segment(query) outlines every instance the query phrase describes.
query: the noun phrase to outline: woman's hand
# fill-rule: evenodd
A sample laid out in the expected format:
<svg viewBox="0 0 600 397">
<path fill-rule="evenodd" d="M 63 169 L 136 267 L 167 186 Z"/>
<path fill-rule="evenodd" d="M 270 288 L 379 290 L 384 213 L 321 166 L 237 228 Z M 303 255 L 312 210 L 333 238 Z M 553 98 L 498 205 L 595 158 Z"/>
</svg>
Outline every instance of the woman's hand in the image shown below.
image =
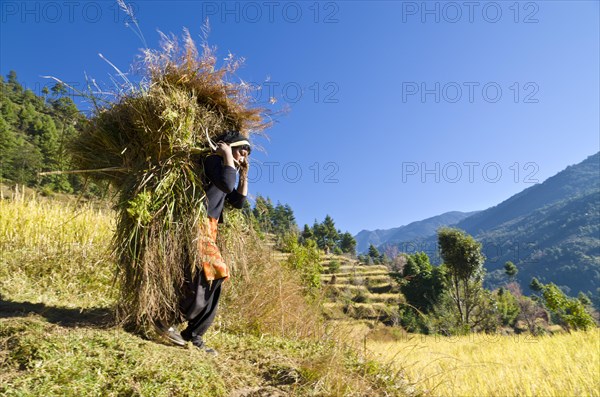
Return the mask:
<svg viewBox="0 0 600 397">
<path fill-rule="evenodd" d="M 234 161 L 232 151 L 230 145 L 224 142 L 218 142 L 217 145 L 216 154 L 217 154 L 223 157 L 224 161 L 224 165 L 234 166 Z"/>
<path fill-rule="evenodd" d="M 226 143 L 221 141 L 217 143 L 217 146 L 216 153 L 224 157 L 232 156 L 232 150 L 229 144 Z"/>
<path fill-rule="evenodd" d="M 246 157 L 241 157 L 238 162 L 238 164 L 240 172 L 240 176 L 246 178 L 248 174 L 249 165 L 249 161 L 248 156 L 244 156 Z"/>
</svg>

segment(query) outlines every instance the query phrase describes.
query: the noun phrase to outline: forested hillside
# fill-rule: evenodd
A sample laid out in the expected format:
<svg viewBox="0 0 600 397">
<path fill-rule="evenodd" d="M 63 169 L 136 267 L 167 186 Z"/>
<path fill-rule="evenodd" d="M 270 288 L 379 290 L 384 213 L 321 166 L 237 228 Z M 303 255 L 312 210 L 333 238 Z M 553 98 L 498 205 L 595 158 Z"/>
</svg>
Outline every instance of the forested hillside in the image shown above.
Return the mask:
<svg viewBox="0 0 600 397">
<path fill-rule="evenodd" d="M 516 279 L 527 290 L 533 276 L 544 282 L 553 282 L 573 296 L 582 291 L 589 294 L 596 294 L 600 284 L 600 153 L 596 153 L 578 164 L 569 167 L 540 184 L 530 187 L 495 206 L 468 217 L 454 225 L 470 234 L 483 243 L 484 252 L 487 257 L 485 266 L 488 271 L 487 285 L 491 288 L 501 285 L 505 280 L 503 268 L 506 261 L 513 261 L 519 269 Z M 424 247 L 434 263 L 441 262 L 436 250 L 436 235 L 422 236 L 413 239 L 417 247 Z M 394 244 L 379 247 L 384 251 L 394 248 Z"/>
<path fill-rule="evenodd" d="M 67 91 L 63 85 L 55 84 L 49 90 L 46 86 L 42 90 L 43 96 L 39 96 L 19 83 L 16 72 L 12 71 L 5 78 L 0 75 L 0 176 L 4 182 L 42 188 L 45 192 L 62 192 L 71 193 L 85 190 L 95 194 L 100 194 L 99 188 L 93 184 L 85 185 L 84 177 L 74 174 L 56 174 L 39 176 L 39 172 L 45 172 L 71 169 L 66 154 L 66 145 L 78 132 L 87 120 L 79 111 L 70 97 L 66 95 Z"/>
</svg>

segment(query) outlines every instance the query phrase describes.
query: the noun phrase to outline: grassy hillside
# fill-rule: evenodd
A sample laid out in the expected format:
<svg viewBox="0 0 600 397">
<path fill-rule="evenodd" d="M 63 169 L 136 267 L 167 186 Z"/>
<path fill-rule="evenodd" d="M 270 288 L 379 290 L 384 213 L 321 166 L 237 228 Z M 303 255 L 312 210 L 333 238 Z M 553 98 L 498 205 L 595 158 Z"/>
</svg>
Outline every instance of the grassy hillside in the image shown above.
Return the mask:
<svg viewBox="0 0 600 397">
<path fill-rule="evenodd" d="M 57 192 L 84 192 L 88 195 L 100 196 L 104 189 L 92 182 L 88 183 L 81 175 L 71 174 L 55 174 L 40 176 L 38 172 L 45 172 L 72 169 L 65 151 L 67 142 L 79 133 L 88 120 L 77 108 L 73 101 L 67 94 L 65 85 L 56 84 L 49 90 L 44 86 L 43 96 L 36 95 L 32 90 L 24 88 L 19 82 L 15 71 L 10 71 L 6 77 L 0 76 L 0 180 L 43 189 L 46 193 Z"/>
<path fill-rule="evenodd" d="M 190 346 L 182 348 L 160 343 L 152 334 L 139 335 L 128 332 L 114 322 L 113 312 L 116 296 L 113 280 L 114 265 L 107 250 L 113 226 L 113 213 L 85 206 L 76 208 L 51 201 L 29 200 L 0 200 L 0 352 L 0 396 L 80 396 L 84 395 L 131 396 L 173 396 L 394 395 L 409 395 L 411 390 L 393 371 L 357 352 L 330 327 L 324 326 L 317 311 L 302 296 L 293 276 L 269 258 L 269 253 L 247 243 L 251 250 L 248 254 L 257 265 L 247 267 L 254 278 L 245 279 L 239 272 L 226 287 L 226 295 L 216 324 L 206 336 L 207 342 L 221 353 L 216 359 Z"/>
<path fill-rule="evenodd" d="M 111 211 L 39 199 L 35 200 L 0 200 L 0 395 L 7 396 L 360 396 L 550 395 L 598 395 L 598 330 L 533 339 L 527 336 L 475 335 L 451 338 L 405 334 L 399 327 L 385 327 L 380 323 L 402 299 L 388 273 L 380 266 L 361 266 L 342 257 L 328 256 L 322 278 L 325 292 L 332 298 L 326 310 L 336 320 L 323 324 L 318 311 L 301 294 L 295 278 L 278 263 L 287 257 L 278 252 L 261 251 L 248 240 L 250 263 L 236 259 L 238 272 L 228 285 L 218 321 L 207 335 L 207 342 L 221 353 L 216 359 L 192 347 L 175 347 L 147 335 L 132 334 L 114 322 L 113 312 L 116 296 L 113 281 L 114 265 L 107 250 L 113 223 Z M 246 280 L 238 271 L 246 265 L 254 277 Z"/>
</svg>

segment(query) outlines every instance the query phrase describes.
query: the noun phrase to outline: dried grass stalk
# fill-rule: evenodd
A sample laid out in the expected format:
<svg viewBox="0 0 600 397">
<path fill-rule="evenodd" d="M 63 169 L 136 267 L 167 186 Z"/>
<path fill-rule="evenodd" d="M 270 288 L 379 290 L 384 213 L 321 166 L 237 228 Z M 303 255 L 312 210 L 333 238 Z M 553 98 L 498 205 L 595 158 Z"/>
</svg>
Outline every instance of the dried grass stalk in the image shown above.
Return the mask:
<svg viewBox="0 0 600 397">
<path fill-rule="evenodd" d="M 225 213 L 227 225 L 219 235 L 219 242 L 225 261 L 231 265 L 233 275 L 222 301 L 220 320 L 223 327 L 231 331 L 251 332 L 257 335 L 268 334 L 292 338 L 310 338 L 319 339 L 326 333 L 321 310 L 321 297 L 310 299 L 306 294 L 298 273 L 285 267 L 276 259 L 272 250 L 260 240 L 250 223 L 240 211 L 229 211 Z"/>
</svg>

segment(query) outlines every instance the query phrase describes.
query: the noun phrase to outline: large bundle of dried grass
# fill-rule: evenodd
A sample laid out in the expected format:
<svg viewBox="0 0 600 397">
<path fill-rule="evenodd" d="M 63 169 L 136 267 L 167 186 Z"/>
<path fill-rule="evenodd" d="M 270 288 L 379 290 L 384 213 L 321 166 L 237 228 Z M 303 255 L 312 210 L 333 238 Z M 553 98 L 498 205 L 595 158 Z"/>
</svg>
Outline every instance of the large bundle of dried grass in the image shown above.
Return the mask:
<svg viewBox="0 0 600 397">
<path fill-rule="evenodd" d="M 175 37 L 163 36 L 160 50 L 144 50 L 138 69 L 143 78 L 138 89 L 132 85 L 111 104 L 97 108 L 86 129 L 71 147 L 74 161 L 80 169 L 95 170 L 92 177 L 108 180 L 116 187 L 118 217 L 113 244 L 118 264 L 121 294 L 118 313 L 120 318 L 141 327 L 155 321 L 171 322 L 179 320 L 177 306 L 185 261 L 198 265 L 196 242 L 199 224 L 206 216 L 201 202 L 204 194 L 201 181 L 203 171 L 199 157 L 209 153 L 213 144 L 211 138 L 230 130 L 238 130 L 247 136 L 267 128 L 264 109 L 251 107 L 249 87 L 242 82 L 230 81 L 241 62 L 230 56 L 220 68 L 216 66 L 215 49 L 203 44 L 201 54 L 186 30 L 182 47 Z"/>
</svg>

